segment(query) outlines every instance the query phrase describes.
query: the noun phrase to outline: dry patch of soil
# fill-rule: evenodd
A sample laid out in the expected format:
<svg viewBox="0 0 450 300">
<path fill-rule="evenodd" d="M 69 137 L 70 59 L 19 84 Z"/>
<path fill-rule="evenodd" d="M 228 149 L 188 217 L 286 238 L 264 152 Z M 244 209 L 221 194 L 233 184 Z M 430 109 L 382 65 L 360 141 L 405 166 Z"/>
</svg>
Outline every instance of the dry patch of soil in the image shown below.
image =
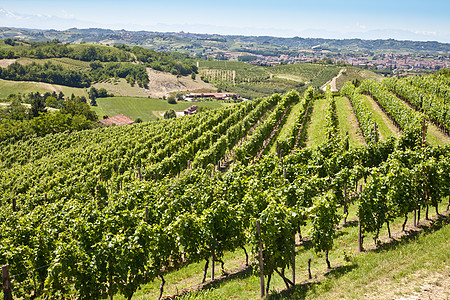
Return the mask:
<svg viewBox="0 0 450 300">
<path fill-rule="evenodd" d="M 204 89 L 214 91 L 217 89 L 212 85 L 204 82 L 198 78 L 194 80 L 189 76 L 182 77 L 176 78 L 178 76 L 167 73 L 147 68 L 147 72 L 149 77 L 149 87 L 147 91 L 149 96 L 153 98 L 160 98 L 164 96 L 168 96 L 171 92 L 186 91 L 202 90 Z"/>
<path fill-rule="evenodd" d="M 0 67 L 4 68 L 8 68 L 7 67 L 17 61 L 15 60 L 17 59 L 1 59 L 0 62 Z"/>
</svg>

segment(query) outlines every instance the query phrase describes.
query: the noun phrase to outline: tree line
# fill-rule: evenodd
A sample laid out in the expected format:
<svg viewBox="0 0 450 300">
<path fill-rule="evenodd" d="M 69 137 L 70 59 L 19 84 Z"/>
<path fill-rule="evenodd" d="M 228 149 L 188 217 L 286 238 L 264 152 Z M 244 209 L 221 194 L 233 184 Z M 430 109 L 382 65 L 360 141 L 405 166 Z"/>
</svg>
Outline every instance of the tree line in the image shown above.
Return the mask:
<svg viewBox="0 0 450 300">
<path fill-rule="evenodd" d="M 129 63 L 102 63 L 99 61 L 95 61 L 90 64 L 90 69 L 81 71 L 71 69 L 48 61 L 43 64 L 39 64 L 35 62 L 25 65 L 15 62 L 5 68 L 0 68 L 0 78 L 7 80 L 20 81 L 32 81 L 43 82 L 81 88 L 88 87 L 95 81 L 107 80 L 111 78 L 125 78 L 132 86 L 136 83 L 141 87 L 147 87 L 149 82 L 148 76 L 144 65 L 137 65 Z"/>
<path fill-rule="evenodd" d="M 6 140 L 15 141 L 34 136 L 43 136 L 48 134 L 69 131 L 73 131 L 89 129 L 94 127 L 98 118 L 95 112 L 91 110 L 84 96 L 80 97 L 72 95 L 69 99 L 65 99 L 63 94 L 49 93 L 42 95 L 38 92 L 25 95 L 17 95 L 13 94 L 8 97 L 9 105 L 4 108 L 0 108 L 0 142 Z M 47 107 L 56 107 L 60 109 L 50 113 Z M 30 105 L 25 107 L 24 103 Z"/>
</svg>

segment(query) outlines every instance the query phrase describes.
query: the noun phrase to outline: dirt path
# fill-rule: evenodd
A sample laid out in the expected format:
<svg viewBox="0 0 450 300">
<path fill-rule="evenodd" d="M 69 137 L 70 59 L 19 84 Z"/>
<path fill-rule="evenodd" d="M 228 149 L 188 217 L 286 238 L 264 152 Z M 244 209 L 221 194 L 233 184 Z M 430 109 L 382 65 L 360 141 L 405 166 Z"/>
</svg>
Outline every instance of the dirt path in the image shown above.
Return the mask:
<svg viewBox="0 0 450 300">
<path fill-rule="evenodd" d="M 347 69 L 341 69 L 339 72 L 339 74 L 324 84 L 321 88 L 325 93 L 327 86 L 327 85 L 331 85 L 331 90 L 332 92 L 336 92 L 338 91 L 336 85 L 336 81 L 342 74 Z"/>
</svg>

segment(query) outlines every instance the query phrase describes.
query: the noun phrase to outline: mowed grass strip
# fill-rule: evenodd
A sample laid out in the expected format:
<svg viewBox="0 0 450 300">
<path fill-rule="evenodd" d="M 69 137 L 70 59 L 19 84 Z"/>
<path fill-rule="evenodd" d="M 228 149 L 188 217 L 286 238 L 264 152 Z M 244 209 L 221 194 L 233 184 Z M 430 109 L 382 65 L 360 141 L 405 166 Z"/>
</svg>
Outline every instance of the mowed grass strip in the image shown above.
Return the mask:
<svg viewBox="0 0 450 300">
<path fill-rule="evenodd" d="M 358 124 L 358 122 L 353 110 L 349 101 L 346 97 L 335 97 L 336 107 L 336 112 L 338 119 L 339 125 L 339 129 L 341 136 L 345 137 L 347 131 L 349 135 L 349 142 L 350 146 L 360 146 L 365 144 L 365 141 Z"/>
<path fill-rule="evenodd" d="M 306 143 L 307 147 L 315 147 L 321 144 L 325 139 L 325 127 L 324 129 L 325 120 L 326 98 L 320 98 L 314 100 L 312 107 L 311 120 L 307 132 L 307 139 Z"/>
<path fill-rule="evenodd" d="M 98 99 L 97 100 L 98 107 L 92 107 L 94 111 L 98 114 L 99 118 L 105 115 L 112 116 L 123 114 L 134 120 L 139 118 L 145 121 L 157 120 L 157 115 L 171 109 L 177 111 L 181 111 L 193 105 L 213 109 L 221 107 L 225 105 L 219 101 L 191 102 L 181 101 L 176 104 L 169 104 L 167 100 L 148 98 L 124 97 L 111 97 Z"/>
<path fill-rule="evenodd" d="M 439 130 L 439 128 L 430 122 L 428 122 L 427 125 L 427 132 L 426 141 L 431 145 L 435 146 L 442 145 L 450 143 L 450 137 L 444 134 L 443 132 Z"/>
<path fill-rule="evenodd" d="M 284 138 L 289 133 L 291 129 L 294 124 L 296 118 L 299 113 L 299 111 L 302 107 L 302 105 L 301 100 L 300 102 L 292 106 L 289 116 L 286 117 L 286 121 L 280 131 L 277 139 L 280 138 Z M 276 141 L 272 143 L 269 153 L 276 153 Z"/>
<path fill-rule="evenodd" d="M 363 99 L 365 99 L 364 103 L 369 111 L 373 114 L 373 117 L 377 124 L 380 134 L 380 140 L 386 140 L 389 136 L 400 137 L 400 132 L 396 126 L 393 123 L 381 109 L 378 105 L 371 97 L 366 95 L 362 95 Z"/>
</svg>

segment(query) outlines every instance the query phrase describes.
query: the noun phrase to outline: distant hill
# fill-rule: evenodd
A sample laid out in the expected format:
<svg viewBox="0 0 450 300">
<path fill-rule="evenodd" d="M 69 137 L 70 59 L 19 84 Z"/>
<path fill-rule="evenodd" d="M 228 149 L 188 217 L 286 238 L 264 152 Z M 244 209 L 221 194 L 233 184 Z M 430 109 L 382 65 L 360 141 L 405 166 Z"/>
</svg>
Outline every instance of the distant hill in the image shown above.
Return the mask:
<svg viewBox="0 0 450 300">
<path fill-rule="evenodd" d="M 325 50 L 336 52 L 372 52 L 377 53 L 389 51 L 396 52 L 419 53 L 450 53 L 450 44 L 431 41 L 427 42 L 419 41 L 402 41 L 391 39 L 364 40 L 360 39 L 338 39 L 306 38 L 298 37 L 288 38 L 265 36 L 253 36 L 197 34 L 181 32 L 161 32 L 116 30 L 95 28 L 83 29 L 71 28 L 63 31 L 51 30 L 23 29 L 3 27 L 0 31 L 0 38 L 23 39 L 33 41 L 47 41 L 55 39 L 68 43 L 93 43 L 139 45 L 143 45 L 156 50 L 176 50 L 200 54 L 209 48 L 226 51 L 237 47 L 238 42 L 244 53 L 245 48 L 254 44 L 267 46 L 267 50 L 281 50 L 298 49 L 306 50 L 310 49 Z"/>
</svg>

